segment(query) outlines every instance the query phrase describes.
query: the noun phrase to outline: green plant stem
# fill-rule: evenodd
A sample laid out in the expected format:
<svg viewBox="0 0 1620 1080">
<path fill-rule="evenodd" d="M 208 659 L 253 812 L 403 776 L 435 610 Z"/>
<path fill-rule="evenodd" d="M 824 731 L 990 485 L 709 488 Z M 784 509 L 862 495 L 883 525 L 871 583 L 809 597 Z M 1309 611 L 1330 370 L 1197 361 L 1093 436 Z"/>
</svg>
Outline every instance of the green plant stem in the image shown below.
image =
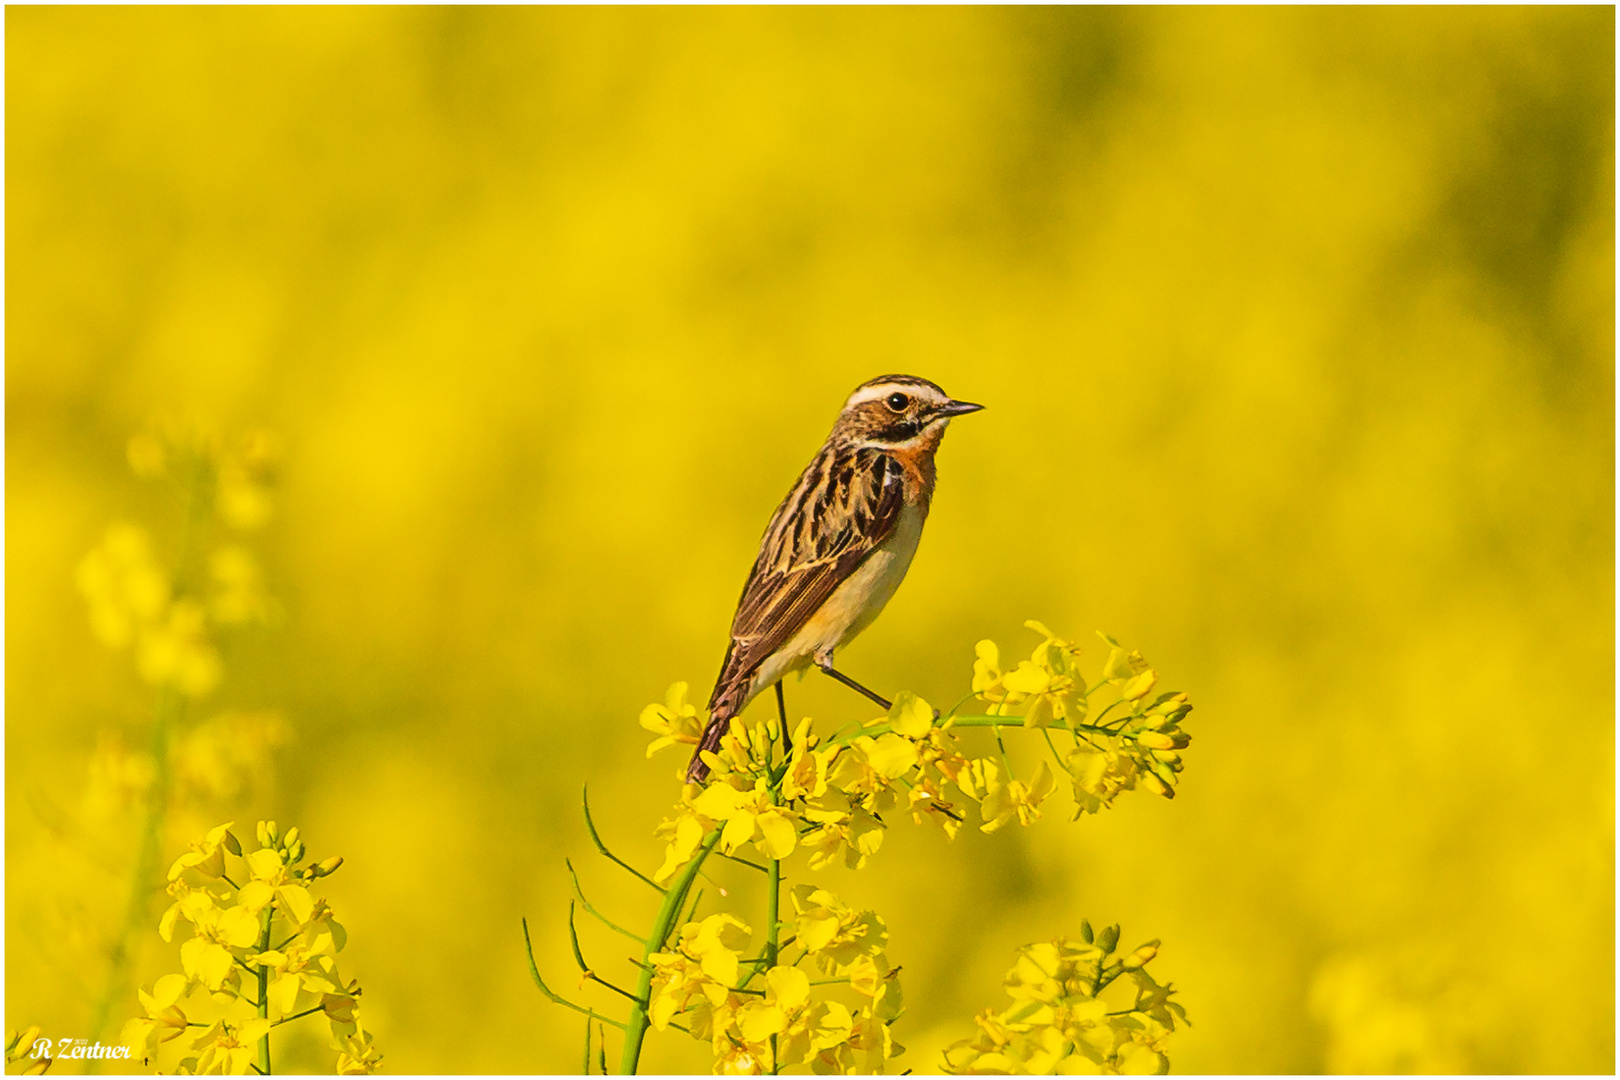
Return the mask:
<svg viewBox="0 0 1620 1080">
<path fill-rule="evenodd" d="M 776 966 L 779 955 L 779 920 L 780 890 L 782 878 L 780 860 L 772 859 L 769 864 L 770 883 L 767 899 L 767 934 L 765 948 L 766 971 Z M 777 1054 L 777 1037 L 774 1033 L 771 1037 L 772 1059 L 772 1075 L 780 1074 L 780 1067 Z"/>
<path fill-rule="evenodd" d="M 1010 728 L 1021 729 L 1022 717 L 1015 715 L 972 715 L 949 717 L 950 728 L 988 728 L 997 729 Z M 892 726 L 886 722 L 862 728 L 848 735 L 835 735 L 823 745 L 847 745 L 859 736 L 877 736 L 892 731 Z M 1120 734 L 1117 730 L 1092 724 L 1081 723 L 1074 725 L 1074 730 L 1112 736 Z"/>
<path fill-rule="evenodd" d="M 653 974 L 650 956 L 662 950 L 675 925 L 703 863 L 719 843 L 723 830 L 717 827 L 705 839 L 702 845 L 668 888 L 646 941 L 636 989 L 626 1030 L 620 1068 L 621 1075 L 632 1075 L 636 1073 L 643 1041 L 650 1022 L 648 1012 Z"/>
<path fill-rule="evenodd" d="M 269 965 L 261 963 L 258 967 L 257 978 L 258 995 L 257 1014 L 260 1019 L 268 1019 L 268 989 Z M 268 951 L 270 942 L 274 905 L 266 904 L 261 913 L 261 934 L 258 948 L 260 952 Z M 269 1034 L 267 1033 L 259 1039 L 257 1068 L 261 1075 L 271 1075 Z"/>
</svg>

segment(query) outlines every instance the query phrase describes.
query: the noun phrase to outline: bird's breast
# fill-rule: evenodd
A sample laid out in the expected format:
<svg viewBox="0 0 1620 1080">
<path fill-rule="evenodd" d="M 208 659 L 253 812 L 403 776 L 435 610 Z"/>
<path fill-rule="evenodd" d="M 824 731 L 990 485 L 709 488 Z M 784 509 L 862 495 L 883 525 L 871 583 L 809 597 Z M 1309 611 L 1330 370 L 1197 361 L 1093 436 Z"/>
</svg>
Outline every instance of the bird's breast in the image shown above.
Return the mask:
<svg viewBox="0 0 1620 1080">
<path fill-rule="evenodd" d="M 908 502 L 902 510 L 891 534 L 830 597 L 826 608 L 837 607 L 848 610 L 849 616 L 838 637 L 836 645 L 841 645 L 860 633 L 880 614 L 905 576 L 919 544 L 926 513 L 925 506 Z"/>
<path fill-rule="evenodd" d="M 926 508 L 909 502 L 903 508 L 889 537 L 843 581 L 789 642 L 762 665 L 755 679 L 755 693 L 785 674 L 808 665 L 817 653 L 838 649 L 868 627 L 881 612 L 905 576 L 920 541 Z"/>
</svg>

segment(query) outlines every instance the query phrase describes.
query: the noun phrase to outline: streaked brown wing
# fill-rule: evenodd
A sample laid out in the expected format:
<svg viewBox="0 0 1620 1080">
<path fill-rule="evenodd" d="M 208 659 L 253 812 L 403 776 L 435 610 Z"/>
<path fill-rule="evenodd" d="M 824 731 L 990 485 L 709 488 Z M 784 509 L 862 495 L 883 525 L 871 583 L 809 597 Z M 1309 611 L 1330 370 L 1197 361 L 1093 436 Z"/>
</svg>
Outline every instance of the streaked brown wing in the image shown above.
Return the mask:
<svg viewBox="0 0 1620 1080">
<path fill-rule="evenodd" d="M 794 636 L 835 590 L 891 534 L 903 507 L 902 467 L 881 451 L 866 449 L 838 454 L 824 447 L 777 510 L 762 541 L 760 552 L 744 589 L 733 623 L 731 644 L 710 704 L 711 711 L 741 683 L 751 679 L 755 668 Z"/>
</svg>

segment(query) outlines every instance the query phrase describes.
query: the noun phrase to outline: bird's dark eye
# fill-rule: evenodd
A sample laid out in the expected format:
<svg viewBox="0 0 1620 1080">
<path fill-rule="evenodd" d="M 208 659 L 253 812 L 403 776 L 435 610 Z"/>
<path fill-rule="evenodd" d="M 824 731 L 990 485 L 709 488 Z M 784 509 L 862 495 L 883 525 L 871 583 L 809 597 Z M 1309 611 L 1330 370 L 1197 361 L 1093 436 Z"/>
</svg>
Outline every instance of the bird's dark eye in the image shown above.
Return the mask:
<svg viewBox="0 0 1620 1080">
<path fill-rule="evenodd" d="M 903 412 L 910 403 L 910 399 L 906 394 L 900 393 L 893 393 L 886 400 L 887 406 L 896 413 Z"/>
</svg>

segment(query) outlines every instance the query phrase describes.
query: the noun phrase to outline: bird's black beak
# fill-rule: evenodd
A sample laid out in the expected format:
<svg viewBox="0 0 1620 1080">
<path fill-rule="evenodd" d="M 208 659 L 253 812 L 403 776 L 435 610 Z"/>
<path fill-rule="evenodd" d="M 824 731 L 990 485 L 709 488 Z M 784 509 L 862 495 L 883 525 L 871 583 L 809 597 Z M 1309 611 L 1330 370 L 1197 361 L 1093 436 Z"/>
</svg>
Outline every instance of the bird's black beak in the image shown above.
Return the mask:
<svg viewBox="0 0 1620 1080">
<path fill-rule="evenodd" d="M 970 402 L 951 400 L 937 410 L 937 415 L 948 417 L 953 417 L 982 410 L 984 406 Z"/>
</svg>

